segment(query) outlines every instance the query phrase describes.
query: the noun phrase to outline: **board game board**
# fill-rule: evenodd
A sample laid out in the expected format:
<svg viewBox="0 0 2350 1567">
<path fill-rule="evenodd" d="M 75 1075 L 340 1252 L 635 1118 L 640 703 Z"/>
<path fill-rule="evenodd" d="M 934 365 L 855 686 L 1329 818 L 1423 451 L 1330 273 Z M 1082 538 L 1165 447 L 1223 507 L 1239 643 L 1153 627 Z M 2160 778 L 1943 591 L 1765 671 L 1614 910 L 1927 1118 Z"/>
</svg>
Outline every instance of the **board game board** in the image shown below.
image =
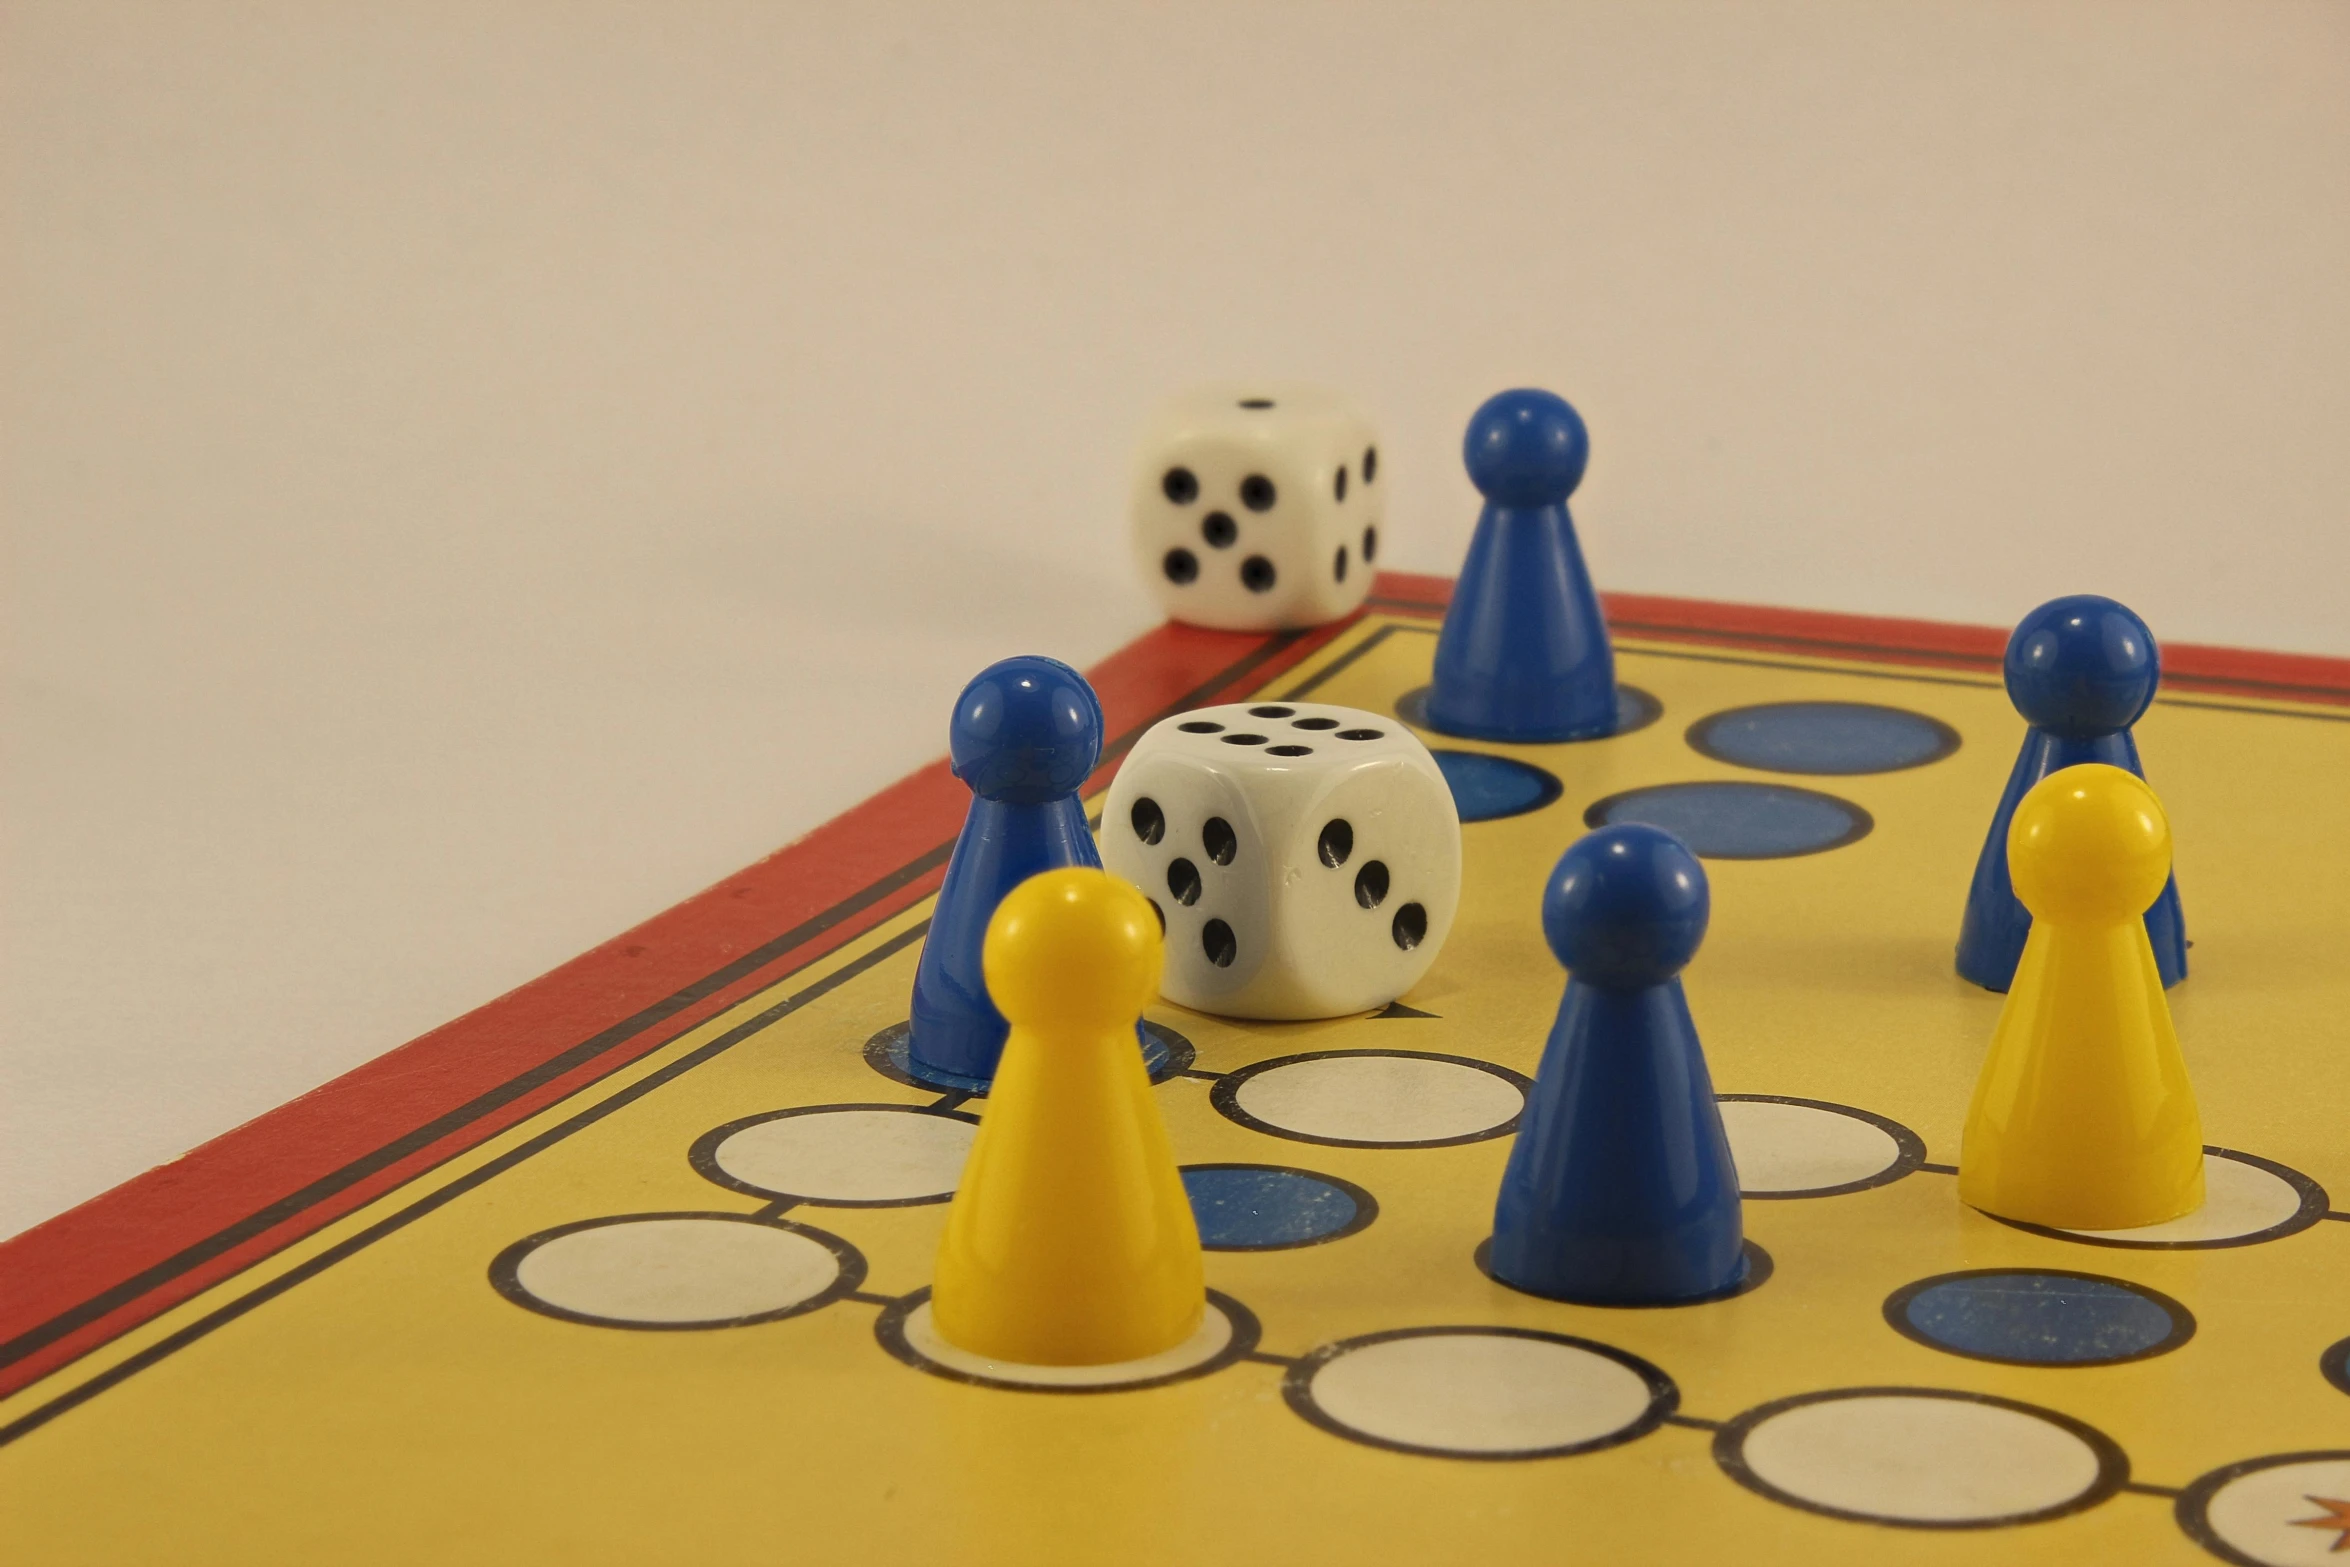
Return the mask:
<svg viewBox="0 0 2350 1567">
<path fill-rule="evenodd" d="M 2213 1148 L 2206 1210 L 2152 1231 L 2068 1236 L 1962 1210 L 1951 1174 L 1961 1118 L 2000 1000 L 1955 978 L 1950 954 L 1970 868 L 2022 728 L 1999 687 L 1997 631 L 1616 597 L 1608 605 L 1637 729 L 1596 743 L 1511 747 L 1432 736 L 1464 814 L 1465 885 L 1457 925 L 1430 975 L 1396 1007 L 1336 1022 L 1251 1025 L 1153 1005 L 1150 1060 L 1207 1245 L 1212 1312 L 1195 1340 L 1147 1365 L 1043 1373 L 974 1360 L 931 1333 L 924 1302 L 941 1221 L 980 1103 L 910 1076 L 900 1030 L 927 909 L 966 798 L 939 767 L 563 970 L 0 1249 L 0 1530 L 10 1562 L 1657 1562 L 2350 1561 L 2350 1218 L 2327 1193 L 2350 1193 L 2350 663 L 2174 647 L 2140 742 L 2172 819 L 2195 967 L 2171 998 Z M 1686 980 L 1742 1172 L 1752 1269 L 1735 1297 L 1664 1310 L 1575 1307 L 1513 1293 L 1478 1265 L 1508 1136 L 1563 984 L 1534 917 L 1543 873 L 1586 824 L 1637 818 L 1669 824 L 1708 857 L 1714 925 Z M 1093 672 L 1113 737 L 1089 799 L 1151 721 L 1208 702 L 1314 699 L 1395 714 L 1427 679 L 1443 583 L 1388 575 L 1362 617 L 1321 631 L 1261 636 L 1162 628 Z"/>
</svg>

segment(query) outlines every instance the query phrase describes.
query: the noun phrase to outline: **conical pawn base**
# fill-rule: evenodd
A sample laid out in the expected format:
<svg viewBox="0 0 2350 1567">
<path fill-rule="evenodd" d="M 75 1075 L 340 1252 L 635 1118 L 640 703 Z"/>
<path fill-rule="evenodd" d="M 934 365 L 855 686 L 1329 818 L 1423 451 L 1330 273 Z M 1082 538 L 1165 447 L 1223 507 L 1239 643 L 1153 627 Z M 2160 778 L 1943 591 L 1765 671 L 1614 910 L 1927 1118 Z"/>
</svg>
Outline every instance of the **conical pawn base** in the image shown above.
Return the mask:
<svg viewBox="0 0 2350 1567">
<path fill-rule="evenodd" d="M 1033 876 L 1003 900 L 988 928 L 983 958 L 989 993 L 1012 1025 L 979 1130 L 949 1213 L 931 1301 L 939 1334 L 961 1349 L 994 1359 L 1038 1365 L 1100 1365 L 1139 1359 L 1177 1347 L 1197 1331 L 1205 1306 L 1204 1266 L 1196 1224 L 1134 1038 L 1143 1001 L 1157 989 L 1163 952 L 1157 919 L 1141 893 L 1100 871 L 1071 868 Z"/>
<path fill-rule="evenodd" d="M 2142 916 L 2168 880 L 2171 839 L 2160 804 L 2144 782 L 2120 768 L 2092 763 L 2053 773 L 2031 789 L 2017 809 L 2007 848 L 2013 884 L 2034 920 L 1975 1092 L 1963 1135 L 1959 1181 L 1961 1200 L 1996 1217 L 2066 1229 L 2126 1230 L 2194 1212 L 2204 1200 L 2202 1135 L 2199 1114 Z"/>
<path fill-rule="evenodd" d="M 1464 460 L 1485 501 L 1440 632 L 1425 711 L 1426 724 L 1444 734 L 1511 742 L 1552 742 L 1603 737 L 1619 728 L 1619 699 L 1607 627 L 1566 505 L 1588 458 L 1588 435 L 1576 410 L 1552 393 L 1524 388 L 1498 394 L 1476 410 L 1464 440 Z"/>
<path fill-rule="evenodd" d="M 1571 975 L 1498 1193 L 1488 1266 L 1499 1281 L 1533 1294 L 1592 1304 L 1659 1305 L 1710 1298 L 1736 1287 L 1744 1272 L 1741 1196 L 1702 1048 L 1677 973 L 1696 952 L 1707 922 L 1710 897 L 1702 867 L 1684 845 L 1656 828 L 1627 824 L 1600 829 L 1569 848 L 1554 871 L 1542 908 L 1546 938 Z"/>
</svg>

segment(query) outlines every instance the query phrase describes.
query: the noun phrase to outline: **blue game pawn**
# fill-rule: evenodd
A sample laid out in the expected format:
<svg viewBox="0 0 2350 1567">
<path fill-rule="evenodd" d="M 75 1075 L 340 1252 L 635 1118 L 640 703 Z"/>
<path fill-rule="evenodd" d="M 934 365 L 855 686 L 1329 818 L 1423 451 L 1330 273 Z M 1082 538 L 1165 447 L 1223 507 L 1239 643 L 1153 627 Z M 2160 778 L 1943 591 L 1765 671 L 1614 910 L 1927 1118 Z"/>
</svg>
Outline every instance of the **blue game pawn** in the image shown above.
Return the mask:
<svg viewBox="0 0 2350 1567">
<path fill-rule="evenodd" d="M 968 684 L 956 702 L 949 730 L 952 771 L 972 789 L 974 797 L 949 863 L 917 969 L 912 998 L 909 1055 L 917 1071 L 956 1085 L 983 1089 L 993 1077 L 1009 1025 L 991 1001 L 982 974 L 981 951 L 989 921 L 1004 896 L 1035 873 L 1063 866 L 1099 867 L 1101 862 L 1077 793 L 1099 763 L 1104 722 L 1097 697 L 1079 672 L 1049 657 L 1019 656 L 991 665 Z"/>
<path fill-rule="evenodd" d="M 1618 723 L 1615 671 L 1608 635 L 1566 504 L 1584 474 L 1589 448 L 1587 429 L 1571 405 L 1550 392 L 1527 389 L 1498 393 L 1475 412 L 1463 443 L 1467 472 L 1486 500 L 1442 627 L 1426 709 L 1427 724 L 1444 733 L 1498 741 L 1545 742 L 1592 738 L 1613 733 Z"/>
<path fill-rule="evenodd" d="M 1706 930 L 1710 903 L 1706 876 L 1697 858 L 1673 836 L 1651 826 L 1625 823 L 1592 832 L 1565 851 L 1544 893 L 1543 926 L 1549 944 L 1570 975 L 1500 1188 L 1488 1263 L 1495 1278 L 1532 1294 L 1594 1304 L 1655 1305 L 1708 1297 L 1735 1288 L 1745 1271 L 1739 1184 L 1699 1039 L 1677 974 L 1695 954 Z"/>
<path fill-rule="evenodd" d="M 2010 988 L 2032 920 L 2011 886 L 2007 854 L 2010 821 L 2022 797 L 2047 774 L 2081 763 L 2106 763 L 2144 777 L 2131 727 L 2150 705 L 2160 681 L 2160 652 L 2146 624 L 2130 609 L 2106 597 L 2073 594 L 2040 606 L 2018 623 L 2005 652 L 2005 682 L 2012 702 L 2030 726 L 1994 815 L 1972 879 L 1957 951 L 1957 969 L 1962 978 L 1996 992 Z M 2176 985 L 2188 972 L 2183 920 L 2174 874 L 2144 917 L 2163 986 Z"/>
</svg>

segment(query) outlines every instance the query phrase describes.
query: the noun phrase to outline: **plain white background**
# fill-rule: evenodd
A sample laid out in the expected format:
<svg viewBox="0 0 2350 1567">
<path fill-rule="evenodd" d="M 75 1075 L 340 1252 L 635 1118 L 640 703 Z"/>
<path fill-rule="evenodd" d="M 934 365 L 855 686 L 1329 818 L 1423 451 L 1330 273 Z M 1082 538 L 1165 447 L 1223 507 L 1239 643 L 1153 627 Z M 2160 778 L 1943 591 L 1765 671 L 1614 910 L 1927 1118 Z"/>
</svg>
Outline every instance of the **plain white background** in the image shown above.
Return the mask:
<svg viewBox="0 0 2350 1567">
<path fill-rule="evenodd" d="M 116 5 L 0 7 L 5 102 L 6 1032 L 0 1071 L 0 1234 L 36 1222 L 513 986 L 796 836 L 940 751 L 952 694 L 985 661 L 1023 649 L 1091 662 L 1155 620 L 1124 552 L 1121 506 L 1133 428 L 1163 393 L 1223 375 L 1304 376 L 1353 391 L 1385 426 L 1392 565 L 1449 573 L 1476 514 L 1456 456 L 1465 415 L 1504 385 L 1550 385 L 1586 412 L 1596 454 L 1576 512 L 1606 587 L 2002 624 L 2052 593 L 2092 588 L 2132 601 L 2166 638 L 2350 654 L 2350 9 L 2322 4 L 918 5 Z"/>
</svg>

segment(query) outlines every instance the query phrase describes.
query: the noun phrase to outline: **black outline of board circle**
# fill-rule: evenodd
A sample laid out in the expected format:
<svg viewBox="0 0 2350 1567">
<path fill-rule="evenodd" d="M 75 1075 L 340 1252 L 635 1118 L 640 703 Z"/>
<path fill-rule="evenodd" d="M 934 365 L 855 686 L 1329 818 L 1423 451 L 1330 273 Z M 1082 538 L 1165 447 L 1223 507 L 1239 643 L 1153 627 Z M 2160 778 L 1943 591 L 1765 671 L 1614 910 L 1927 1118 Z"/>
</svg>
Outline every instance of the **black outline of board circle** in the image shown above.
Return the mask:
<svg viewBox="0 0 2350 1567">
<path fill-rule="evenodd" d="M 1896 1158 L 1892 1163 L 1870 1176 L 1828 1187 L 1760 1192 L 1741 1190 L 1741 1200 L 1802 1200 L 1842 1195 L 1891 1184 L 1914 1173 L 1926 1162 L 1927 1147 L 1921 1136 L 1900 1123 L 1870 1111 L 1833 1102 L 1790 1096 L 1748 1093 L 1717 1093 L 1716 1102 L 1776 1103 L 1826 1111 L 1862 1121 L 1890 1135 L 1896 1144 Z"/>
<path fill-rule="evenodd" d="M 1411 1149 L 1459 1146 L 1513 1134 L 1524 1114 L 1523 1101 L 1530 1097 L 1533 1081 L 1509 1068 L 1475 1058 L 1445 1053 L 1375 1048 L 1349 1048 L 1305 1052 L 1254 1062 L 1221 1075 L 1210 1089 L 1210 1103 L 1217 1112 L 1239 1126 L 1286 1140 L 1325 1146 L 1356 1148 Z M 1318 1060 L 1353 1057 L 1402 1057 L 1443 1062 L 1486 1072 L 1514 1085 L 1522 1096 L 1521 1110 L 1501 1124 L 1476 1132 L 1434 1140 L 1384 1141 L 1333 1138 L 1289 1130 L 1261 1120 L 1238 1105 L 1238 1093 L 1250 1078 L 1272 1070 Z"/>
<path fill-rule="evenodd" d="M 1487 1324 L 1414 1326 L 1363 1334 L 1323 1344 L 1292 1363 L 1283 1376 L 1282 1396 L 1292 1411 L 1317 1428 L 1357 1444 L 1411 1455 L 1478 1462 L 1505 1462 L 1574 1456 L 1627 1444 L 1653 1431 L 1679 1408 L 1680 1392 L 1670 1375 L 1652 1363 L 1625 1350 L 1595 1340 L 1537 1329 Z M 1312 1393 L 1313 1380 L 1327 1365 L 1370 1345 L 1409 1338 L 1468 1336 L 1523 1338 L 1564 1345 L 1614 1361 L 1639 1375 L 1649 1388 L 1649 1405 L 1634 1421 L 1604 1436 L 1580 1442 L 1533 1449 L 1465 1450 L 1418 1445 L 1389 1439 L 1343 1424 L 1319 1405 Z"/>
<path fill-rule="evenodd" d="M 2350 1336 L 2331 1344 L 2321 1355 L 2319 1361 L 2320 1374 L 2333 1386 L 2346 1394 L 2350 1394 Z"/>
<path fill-rule="evenodd" d="M 1719 710 L 1697 719 L 1684 731 L 1684 742 L 1697 753 L 1715 761 L 1749 771 L 1797 777 L 1869 777 L 1912 770 L 1944 760 L 1961 748 L 1964 739 L 1954 727 L 1932 715 L 1881 703 L 1809 700 L 1754 703 Z M 1837 707 L 1861 709 L 1920 721 L 1934 731 L 1938 748 L 1918 760 L 1888 767 L 1836 770 L 1774 768 L 1729 756 L 1711 746 L 1710 729 L 1723 721 L 1756 713 L 1793 707 Z"/>
<path fill-rule="evenodd" d="M 2270 1567 L 2269 1563 L 2239 1550 L 2219 1536 L 2208 1520 L 2208 1505 L 2222 1488 L 2244 1475 L 2301 1462 L 2350 1460 L 2350 1449 L 2308 1450 L 2259 1456 L 2234 1462 L 2195 1478 L 2178 1495 L 2173 1505 L 2174 1522 L 2187 1537 L 2221 1560 L 2243 1567 Z"/>
<path fill-rule="evenodd" d="M 850 1242 L 827 1231 L 779 1217 L 723 1211 L 682 1210 L 621 1214 L 576 1221 L 542 1230 L 508 1245 L 491 1261 L 488 1271 L 491 1286 L 504 1298 L 539 1315 L 581 1325 L 632 1331 L 707 1331 L 743 1327 L 784 1320 L 819 1309 L 860 1288 L 868 1272 L 865 1258 Z M 522 1259 L 554 1240 L 583 1231 L 640 1222 L 677 1219 L 716 1220 L 784 1231 L 816 1242 L 832 1253 L 839 1265 L 834 1280 L 815 1295 L 785 1308 L 732 1318 L 669 1322 L 633 1321 L 578 1312 L 534 1296 L 518 1279 Z"/>
<path fill-rule="evenodd" d="M 1268 1171 L 1305 1177 L 1342 1191 L 1356 1204 L 1355 1216 L 1342 1228 L 1302 1240 L 1250 1245 L 1212 1245 L 1202 1240 L 1203 1250 L 1221 1253 L 1258 1253 L 1296 1250 L 1326 1244 L 1360 1233 L 1376 1220 L 1381 1208 L 1372 1193 L 1356 1183 L 1328 1172 L 1255 1161 L 1206 1161 L 1179 1165 L 1179 1174 L 1194 1170 L 1245 1170 Z"/>
<path fill-rule="evenodd" d="M 1663 1301 L 1619 1301 L 1579 1299 L 1548 1295 L 1521 1287 L 1495 1274 L 1490 1266 L 1491 1236 L 1487 1236 L 1474 1247 L 1471 1258 L 1478 1271 L 1494 1284 L 1526 1298 L 1606 1310 L 1668 1310 L 1717 1303 L 1753 1293 L 1770 1281 L 1777 1271 L 1773 1256 L 1750 1237 L 1742 1238 L 1741 1255 L 1743 1270 L 1729 1286 L 1693 1296 Z"/>
<path fill-rule="evenodd" d="M 1906 1284 L 1889 1294 L 1881 1308 L 1888 1326 L 1904 1337 L 1939 1352 L 1974 1361 L 2036 1369 L 2063 1370 L 2116 1365 L 2153 1358 L 2181 1348 L 2195 1336 L 2198 1324 L 2190 1310 L 2171 1296 L 2135 1281 L 2065 1269 L 2029 1267 L 1995 1267 L 1948 1271 Z M 2119 1287 L 2159 1308 L 2171 1322 L 2168 1334 L 2150 1346 L 2128 1354 L 2075 1360 L 2051 1360 L 1995 1355 L 1961 1349 L 1931 1337 L 1906 1318 L 1906 1308 L 1917 1295 L 1945 1284 L 1967 1279 L 2021 1275 L 2058 1278 Z"/>
<path fill-rule="evenodd" d="M 1563 797 L 1564 783 L 1555 773 L 1523 759 L 1496 752 L 1464 750 L 1451 746 L 1429 748 L 1429 753 L 1442 771 L 1442 758 L 1446 756 L 1472 757 L 1483 761 L 1497 763 L 1532 774 L 1538 782 L 1538 792 L 1530 802 L 1507 811 L 1461 818 L 1465 826 L 1510 819 L 1542 810 Z"/>
<path fill-rule="evenodd" d="M 925 1286 L 893 1301 L 877 1315 L 874 1336 L 885 1351 L 902 1363 L 943 1380 L 987 1388 L 1024 1393 L 1092 1395 L 1139 1391 L 1210 1375 L 1244 1359 L 1255 1351 L 1261 1339 L 1261 1324 L 1253 1312 L 1235 1298 L 1211 1287 L 1205 1297 L 1223 1313 L 1232 1331 L 1228 1344 L 1197 1365 L 1134 1381 L 1092 1384 L 1034 1383 L 995 1378 L 954 1368 L 926 1357 L 911 1344 L 904 1331 L 905 1320 L 932 1296 L 932 1287 Z"/>
<path fill-rule="evenodd" d="M 1488 743 L 1527 745 L 1581 745 L 1622 737 L 1649 728 L 1662 718 L 1666 708 L 1660 699 L 1646 689 L 1619 680 L 1617 687 L 1618 726 L 1607 733 L 1560 740 L 1516 740 L 1474 735 L 1453 735 L 1429 722 L 1426 707 L 1431 685 L 1425 684 L 1407 690 L 1392 703 L 1395 717 L 1413 728 L 1458 739 L 1482 740 Z M 1624 721 L 1627 705 L 1631 708 L 1630 722 Z"/>
<path fill-rule="evenodd" d="M 1723 1423 L 1714 1434 L 1710 1450 L 1717 1465 L 1733 1482 L 1771 1501 L 1821 1516 L 1890 1527 L 1935 1531 L 1975 1530 L 2038 1523 L 2086 1511 L 2110 1499 L 2130 1481 L 2129 1457 L 2113 1438 L 2078 1418 L 2038 1405 L 1974 1391 L 1922 1386 L 1872 1385 L 1829 1389 L 1793 1395 L 1752 1407 Z M 2071 1434 L 2088 1446 L 2097 1460 L 2097 1474 L 2088 1487 L 2065 1501 L 2036 1510 L 1978 1519 L 1913 1519 L 1841 1508 L 1799 1497 L 1766 1481 L 1745 1463 L 1743 1451 L 1748 1434 L 1766 1421 L 1789 1410 L 1811 1404 L 1853 1400 L 1868 1397 L 1918 1397 L 1987 1404 L 2039 1418 Z"/>
<path fill-rule="evenodd" d="M 866 1064 L 881 1076 L 900 1085 L 928 1092 L 962 1093 L 974 1097 L 986 1097 L 990 1085 L 959 1077 L 923 1078 L 897 1068 L 890 1060 L 890 1044 L 901 1032 L 910 1036 L 910 1022 L 902 1019 L 876 1032 L 868 1038 L 860 1051 Z M 1196 1050 L 1189 1038 L 1165 1024 L 1146 1018 L 1140 1021 L 1144 1033 L 1158 1039 L 1169 1054 L 1159 1068 L 1149 1071 L 1149 1082 L 1155 1086 L 1188 1072 L 1196 1060 Z"/>
<path fill-rule="evenodd" d="M 2015 1229 L 2075 1244 L 2149 1251 L 2226 1249 L 2281 1239 L 2308 1229 L 2323 1219 L 2331 1200 L 2323 1187 L 2309 1176 L 2270 1159 L 2215 1145 L 2204 1145 L 2205 1155 L 2226 1158 L 2262 1169 L 2286 1181 L 2300 1196 L 2300 1205 L 2295 1213 L 2267 1228 L 2242 1235 L 2192 1241 L 2144 1241 L 2108 1236 L 2096 1236 L 1991 1214 L 1983 1215 Z"/>
<path fill-rule="evenodd" d="M 1793 851 L 1755 854 L 1707 852 L 1691 847 L 1689 851 L 1702 859 L 1742 862 L 1758 862 L 1804 858 L 1848 846 L 1870 836 L 1876 824 L 1874 816 L 1859 804 L 1827 792 L 1786 783 L 1717 778 L 1672 780 L 1621 790 L 1593 802 L 1582 815 L 1585 827 L 1596 829 L 1612 825 L 1606 818 L 1607 810 L 1638 796 L 1673 793 L 1690 789 L 1767 790 L 1807 796 L 1830 804 L 1847 814 L 1847 832 L 1833 840 Z"/>
<path fill-rule="evenodd" d="M 725 1170 L 717 1160 L 718 1149 L 736 1133 L 771 1122 L 820 1114 L 851 1112 L 891 1112 L 954 1120 L 977 1126 L 979 1118 L 967 1112 L 933 1106 L 873 1102 L 819 1104 L 758 1113 L 733 1120 L 700 1135 L 688 1150 L 688 1163 L 695 1172 L 721 1188 L 766 1201 L 785 1200 L 811 1206 L 847 1209 L 871 1209 L 932 1205 L 952 1200 L 954 1188 L 933 1195 L 884 1199 L 840 1199 L 760 1187 Z"/>
</svg>

